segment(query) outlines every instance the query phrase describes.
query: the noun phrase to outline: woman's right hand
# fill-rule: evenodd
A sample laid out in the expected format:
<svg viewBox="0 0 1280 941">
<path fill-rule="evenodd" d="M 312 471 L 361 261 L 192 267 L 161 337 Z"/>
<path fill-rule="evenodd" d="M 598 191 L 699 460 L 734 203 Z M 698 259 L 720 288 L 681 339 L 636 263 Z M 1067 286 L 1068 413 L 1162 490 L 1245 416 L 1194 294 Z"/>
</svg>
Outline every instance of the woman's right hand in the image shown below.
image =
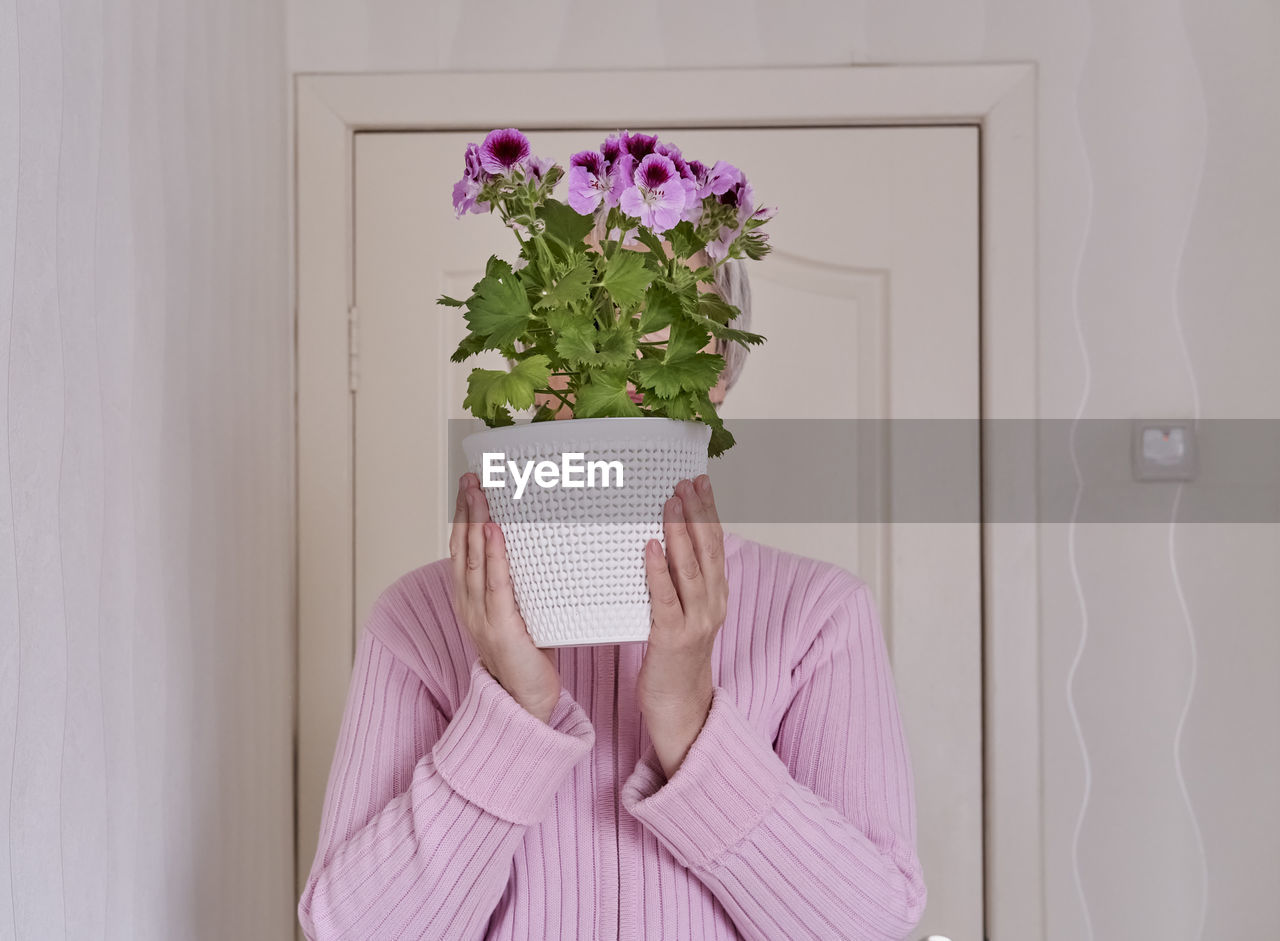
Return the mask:
<svg viewBox="0 0 1280 941">
<path fill-rule="evenodd" d="M 520 705 L 545 722 L 558 701 L 561 688 L 554 648 L 537 648 L 529 634 L 515 600 L 503 535 L 498 525 L 490 520 L 487 502 L 476 474 L 468 473 L 461 477 L 450 541 L 454 604 L 458 619 L 472 637 L 484 666 Z"/>
</svg>

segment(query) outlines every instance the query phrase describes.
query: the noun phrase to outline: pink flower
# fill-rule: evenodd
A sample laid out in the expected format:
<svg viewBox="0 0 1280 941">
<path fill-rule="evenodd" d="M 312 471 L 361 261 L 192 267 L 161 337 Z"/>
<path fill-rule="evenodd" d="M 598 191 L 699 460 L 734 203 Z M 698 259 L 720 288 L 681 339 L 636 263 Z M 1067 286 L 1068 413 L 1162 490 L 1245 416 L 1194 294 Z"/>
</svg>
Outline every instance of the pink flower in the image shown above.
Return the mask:
<svg viewBox="0 0 1280 941">
<path fill-rule="evenodd" d="M 587 150 L 576 153 L 571 158 L 567 179 L 568 183 L 568 205 L 582 215 L 592 215 L 612 188 L 613 181 L 610 177 L 605 158 L 601 153 Z"/>
<path fill-rule="evenodd" d="M 638 217 L 642 225 L 651 229 L 656 233 L 664 232 L 675 226 L 679 221 L 686 202 L 686 189 L 670 157 L 651 152 L 641 160 L 632 177 L 634 185 L 624 190 L 620 198 L 619 207 L 629 216 Z"/>
<path fill-rule="evenodd" d="M 708 258 L 714 261 L 727 256 L 731 245 L 744 230 L 746 221 L 756 214 L 753 202 L 754 196 L 753 188 L 744 176 L 734 169 L 740 179 L 717 198 L 721 204 L 738 207 L 737 219 L 734 226 L 722 226 L 717 238 L 708 243 L 706 247 Z M 773 209 L 762 210 L 767 213 L 766 219 L 774 213 Z"/>
<path fill-rule="evenodd" d="M 721 196 L 743 180 L 743 175 L 739 169 L 724 161 L 717 161 L 714 166 L 708 169 L 701 164 L 695 162 L 694 167 L 697 173 L 696 178 L 699 184 L 697 193 L 699 200 L 710 195 Z"/>
<path fill-rule="evenodd" d="M 696 224 L 702 213 L 702 207 L 698 193 L 699 185 L 691 164 L 684 159 L 679 148 L 673 144 L 661 142 L 655 146 L 655 152 L 670 158 L 675 166 L 683 184 L 686 190 L 685 206 L 681 216 L 681 221 L 686 220 Z"/>
<path fill-rule="evenodd" d="M 619 205 L 622 194 L 628 189 L 632 187 L 634 175 L 638 162 L 636 158 L 623 151 L 609 170 L 610 188 L 605 198 L 606 206 L 610 207 Z"/>
<path fill-rule="evenodd" d="M 610 167 L 614 165 L 624 151 L 621 134 L 614 134 L 607 137 L 601 146 L 600 151 L 606 162 L 606 166 Z"/>
<path fill-rule="evenodd" d="M 624 130 L 621 140 L 624 150 L 638 161 L 655 152 L 658 141 L 657 136 L 640 133 L 632 134 Z"/>
<path fill-rule="evenodd" d="M 512 168 L 528 159 L 531 153 L 530 143 L 525 135 L 515 128 L 493 129 L 485 138 L 480 148 L 480 164 L 486 172 L 500 175 L 507 174 Z"/>
<path fill-rule="evenodd" d="M 551 159 L 535 156 L 529 156 L 526 166 L 529 177 L 536 183 L 541 183 L 547 172 L 555 165 Z"/>
<path fill-rule="evenodd" d="M 453 187 L 453 201 L 456 217 L 460 217 L 468 212 L 481 213 L 490 211 L 490 204 L 486 202 L 476 202 L 483 183 L 492 176 L 482 168 L 479 146 L 473 142 L 467 145 L 464 161 L 464 175 Z"/>
</svg>

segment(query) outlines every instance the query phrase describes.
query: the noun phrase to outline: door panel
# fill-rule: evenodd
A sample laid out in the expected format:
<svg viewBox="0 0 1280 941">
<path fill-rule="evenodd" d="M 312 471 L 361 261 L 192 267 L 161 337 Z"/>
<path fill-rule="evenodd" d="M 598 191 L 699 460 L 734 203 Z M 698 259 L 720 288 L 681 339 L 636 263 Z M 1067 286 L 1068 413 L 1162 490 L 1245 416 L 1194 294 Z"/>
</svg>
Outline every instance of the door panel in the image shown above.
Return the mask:
<svg viewBox="0 0 1280 941">
<path fill-rule="evenodd" d="M 976 127 L 655 130 L 698 159 L 728 158 L 748 172 L 760 204 L 780 207 L 768 227 L 774 252 L 750 266 L 754 328 L 770 339 L 752 354 L 722 413 L 728 418 L 978 418 L 978 141 Z M 490 253 L 514 260 L 518 243 L 495 215 L 454 218 L 450 197 L 466 143 L 479 133 L 381 133 L 356 135 L 356 292 L 359 368 L 355 407 L 356 629 L 380 590 L 402 573 L 447 553 L 447 420 L 461 417 L 466 375 L 474 366 L 503 367 L 496 352 L 456 365 L 447 359 L 466 329 L 458 311 L 434 305 L 439 294 L 467 297 Z M 889 642 L 916 782 L 919 844 L 931 901 L 918 933 L 981 940 L 983 929 L 980 546 L 977 523 L 843 524 L 731 524 L 741 535 L 841 564 L 870 582 Z M 570 153 L 599 146 L 603 131 L 531 132 L 534 151 L 566 165 Z M 958 474 L 978 487 L 976 441 L 974 450 L 954 456 Z M 892 503 L 892 479 L 859 478 L 858 487 L 881 487 Z"/>
</svg>

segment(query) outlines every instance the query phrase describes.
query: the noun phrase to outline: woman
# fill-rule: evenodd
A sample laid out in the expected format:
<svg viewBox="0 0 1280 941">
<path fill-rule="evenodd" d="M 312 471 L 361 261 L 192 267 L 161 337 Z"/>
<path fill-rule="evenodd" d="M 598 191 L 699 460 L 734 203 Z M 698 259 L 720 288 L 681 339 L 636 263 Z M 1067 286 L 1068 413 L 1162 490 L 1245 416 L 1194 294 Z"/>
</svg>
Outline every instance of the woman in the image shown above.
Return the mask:
<svg viewBox="0 0 1280 941">
<path fill-rule="evenodd" d="M 903 939 L 919 921 L 927 896 L 916 851 L 913 780 L 877 610 L 864 582 L 836 566 L 770 548 L 722 531 L 709 478 L 681 482 L 664 508 L 665 555 L 655 539 L 643 559 L 655 614 L 647 643 L 539 649 L 531 643 L 513 597 L 503 538 L 473 474 L 459 483 L 449 557 L 405 574 L 379 597 L 362 632 L 324 805 L 318 850 L 297 911 L 307 938 L 606 938 Z M 742 261 L 719 268 L 715 288 L 748 319 L 751 302 Z M 731 352 L 716 398 L 733 385 L 742 360 Z"/>
</svg>

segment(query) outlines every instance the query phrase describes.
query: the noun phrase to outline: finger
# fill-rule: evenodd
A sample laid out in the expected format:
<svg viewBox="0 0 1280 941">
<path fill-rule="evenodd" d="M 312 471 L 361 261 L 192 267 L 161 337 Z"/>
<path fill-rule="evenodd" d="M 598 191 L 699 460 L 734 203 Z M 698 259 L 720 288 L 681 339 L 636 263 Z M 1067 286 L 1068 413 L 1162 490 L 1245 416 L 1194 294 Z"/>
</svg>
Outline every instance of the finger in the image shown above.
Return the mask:
<svg viewBox="0 0 1280 941">
<path fill-rule="evenodd" d="M 650 595 L 653 625 L 660 630 L 679 629 L 683 624 L 683 612 L 678 593 L 671 577 L 667 560 L 663 554 L 660 542 L 652 538 L 646 545 L 645 556 L 646 579 Z"/>
<path fill-rule="evenodd" d="M 687 610 L 702 596 L 704 589 L 701 568 L 689 532 L 689 526 L 684 516 L 682 501 L 679 496 L 673 496 L 664 507 L 664 528 L 668 566 L 683 608 Z"/>
<path fill-rule="evenodd" d="M 519 624 L 520 617 L 514 596 L 514 589 L 510 572 L 504 537 L 497 523 L 488 522 L 483 525 L 486 555 L 485 575 L 486 587 L 484 599 L 486 616 L 490 624 L 510 625 Z"/>
<path fill-rule="evenodd" d="M 466 498 L 467 486 L 467 475 L 464 474 L 459 480 L 458 490 L 455 505 L 455 511 L 449 539 L 449 548 L 455 596 L 460 596 L 465 586 L 466 554 L 466 542 L 468 515 Z"/>
<path fill-rule="evenodd" d="M 694 528 L 699 531 L 702 538 L 695 541 L 699 546 L 704 572 L 708 577 L 719 576 L 722 580 L 725 574 L 724 553 L 724 531 L 719 519 L 709 476 L 704 474 L 693 480 L 693 488 L 699 497 L 702 508 L 700 525 Z"/>
<path fill-rule="evenodd" d="M 681 500 L 692 543 L 700 565 L 705 571 L 708 562 L 714 561 L 707 554 L 712 535 L 711 529 L 712 525 L 710 511 L 695 488 L 693 481 L 683 480 L 677 484 L 676 494 Z"/>
<path fill-rule="evenodd" d="M 477 489 L 469 488 L 466 495 L 468 511 L 466 568 L 466 589 L 469 600 L 475 604 L 483 605 L 485 574 L 485 563 L 483 525 L 487 520 L 487 514 L 481 508 L 484 503 L 483 494 Z"/>
<path fill-rule="evenodd" d="M 712 485 L 709 476 L 704 474 L 695 479 L 694 486 L 707 512 L 709 518 L 714 524 L 716 528 L 722 530 L 720 519 Z"/>
</svg>

